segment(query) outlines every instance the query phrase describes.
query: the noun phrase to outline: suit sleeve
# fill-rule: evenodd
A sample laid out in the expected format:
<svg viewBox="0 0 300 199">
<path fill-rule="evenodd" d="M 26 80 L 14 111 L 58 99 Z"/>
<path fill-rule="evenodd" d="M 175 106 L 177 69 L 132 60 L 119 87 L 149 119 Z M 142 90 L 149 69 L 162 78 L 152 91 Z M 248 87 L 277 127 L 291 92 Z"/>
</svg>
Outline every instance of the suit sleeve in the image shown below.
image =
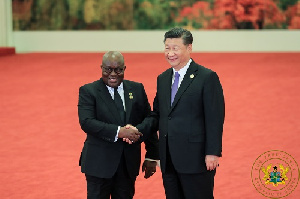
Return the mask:
<svg viewBox="0 0 300 199">
<path fill-rule="evenodd" d="M 205 118 L 206 140 L 206 155 L 213 155 L 222 156 L 222 142 L 223 126 L 225 115 L 225 105 L 224 101 L 223 90 L 219 78 L 215 72 L 212 72 L 207 78 L 204 88 L 204 110 Z"/>
<path fill-rule="evenodd" d="M 144 141 L 146 139 L 153 133 L 156 126 L 156 121 L 151 112 L 151 107 L 148 100 L 146 93 L 142 84 L 141 85 L 141 92 L 142 94 L 143 106 L 141 107 L 145 107 L 140 111 L 143 111 L 143 121 L 139 124 L 136 125 L 137 129 L 143 134 L 142 140 Z"/>
<path fill-rule="evenodd" d="M 146 155 L 144 157 L 158 160 L 159 159 L 158 146 L 157 124 L 157 120 L 153 117 L 153 115 L 151 111 L 151 107 L 148 100 L 145 90 L 143 85 L 141 83 L 142 89 L 143 103 L 145 108 L 144 109 L 144 114 L 145 118 L 144 119 L 140 124 L 136 125 L 137 129 L 143 134 L 141 141 L 144 141 L 146 150 Z"/>
<path fill-rule="evenodd" d="M 105 140 L 105 141 L 114 142 L 118 127 L 118 126 L 114 124 L 109 124 L 96 119 L 96 103 L 95 96 L 92 91 L 85 86 L 81 86 L 79 90 L 78 114 L 79 118 L 79 122 L 83 131 L 88 134 L 90 134 L 98 138 Z"/>
<path fill-rule="evenodd" d="M 159 160 L 159 152 L 158 137 L 157 132 L 153 132 L 149 137 L 150 138 L 146 139 L 144 143 L 145 143 L 145 147 L 146 151 L 145 158 L 149 158 L 155 160 Z"/>
<path fill-rule="evenodd" d="M 153 102 L 153 108 L 152 115 L 155 119 L 157 124 L 156 124 L 155 128 L 156 126 L 156 131 L 158 131 L 159 121 L 159 116 L 160 116 L 159 112 L 159 108 L 158 93 L 158 77 L 157 79 L 157 84 L 156 95 Z"/>
</svg>

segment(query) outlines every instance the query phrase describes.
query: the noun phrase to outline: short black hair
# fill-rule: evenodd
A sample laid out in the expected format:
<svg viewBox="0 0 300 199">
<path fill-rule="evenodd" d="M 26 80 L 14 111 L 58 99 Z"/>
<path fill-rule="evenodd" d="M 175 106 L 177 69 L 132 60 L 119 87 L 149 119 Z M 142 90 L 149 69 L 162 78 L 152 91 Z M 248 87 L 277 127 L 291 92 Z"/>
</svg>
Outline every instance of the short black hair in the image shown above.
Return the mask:
<svg viewBox="0 0 300 199">
<path fill-rule="evenodd" d="M 193 42 L 193 37 L 190 31 L 187 30 L 180 27 L 177 27 L 173 28 L 165 33 L 164 38 L 164 42 L 165 42 L 167 38 L 182 38 L 183 40 L 184 45 L 192 44 Z"/>
</svg>

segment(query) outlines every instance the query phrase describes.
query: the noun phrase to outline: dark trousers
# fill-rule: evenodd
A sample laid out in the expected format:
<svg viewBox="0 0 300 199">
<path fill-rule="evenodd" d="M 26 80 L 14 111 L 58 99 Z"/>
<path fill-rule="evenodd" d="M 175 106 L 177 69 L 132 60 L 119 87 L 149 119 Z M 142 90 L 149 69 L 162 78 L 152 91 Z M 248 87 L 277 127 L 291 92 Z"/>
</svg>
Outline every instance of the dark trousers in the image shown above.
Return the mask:
<svg viewBox="0 0 300 199">
<path fill-rule="evenodd" d="M 163 184 L 165 189 L 166 199 L 213 199 L 214 177 L 217 170 L 202 172 L 204 173 L 188 174 L 178 173 L 174 167 L 168 149 L 167 150 L 167 159 L 166 172 L 162 174 L 163 180 Z M 190 163 L 185 163 L 188 164 Z"/>
<path fill-rule="evenodd" d="M 117 170 L 115 174 L 112 178 L 99 178 L 94 176 L 86 175 L 87 187 L 87 199 L 110 199 L 111 195 L 111 199 L 132 199 L 135 191 L 135 182 L 136 178 L 132 179 L 128 174 L 127 170 L 124 155 L 121 160 Z"/>
</svg>

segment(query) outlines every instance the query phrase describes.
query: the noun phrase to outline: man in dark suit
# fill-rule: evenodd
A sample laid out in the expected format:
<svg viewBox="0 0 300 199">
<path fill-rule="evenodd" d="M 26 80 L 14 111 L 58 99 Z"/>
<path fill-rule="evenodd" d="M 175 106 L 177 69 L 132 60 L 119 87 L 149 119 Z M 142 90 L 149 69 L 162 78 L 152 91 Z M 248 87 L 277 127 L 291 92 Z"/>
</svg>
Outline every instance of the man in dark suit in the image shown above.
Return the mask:
<svg viewBox="0 0 300 199">
<path fill-rule="evenodd" d="M 164 43 L 165 45 L 165 57 L 171 67 L 157 77 L 157 92 L 154 101 L 153 110 L 159 122 L 159 148 L 161 168 L 165 192 L 167 199 L 209 199 L 213 198 L 214 178 L 222 150 L 222 139 L 223 125 L 225 112 L 223 92 L 219 79 L 216 73 L 194 62 L 191 57 L 193 37 L 190 31 L 180 28 L 174 28 L 165 33 Z"/>
<path fill-rule="evenodd" d="M 87 135 L 82 151 L 80 160 L 81 170 L 85 174 L 87 183 L 87 199 L 94 199 L 129 199 L 133 198 L 135 181 L 138 174 L 141 160 L 141 142 L 145 141 L 146 153 L 146 158 L 150 159 L 145 161 L 141 169 L 145 172 L 145 178 L 152 176 L 156 170 L 156 162 L 152 160 L 158 160 L 158 139 L 155 124 L 156 120 L 151 115 L 151 109 L 143 85 L 140 83 L 124 80 L 124 72 L 126 68 L 123 56 L 120 52 L 111 51 L 104 54 L 101 67 L 102 69 L 102 78 L 92 83 L 87 84 L 79 88 L 79 98 L 78 107 L 79 121 L 82 129 Z"/>
</svg>

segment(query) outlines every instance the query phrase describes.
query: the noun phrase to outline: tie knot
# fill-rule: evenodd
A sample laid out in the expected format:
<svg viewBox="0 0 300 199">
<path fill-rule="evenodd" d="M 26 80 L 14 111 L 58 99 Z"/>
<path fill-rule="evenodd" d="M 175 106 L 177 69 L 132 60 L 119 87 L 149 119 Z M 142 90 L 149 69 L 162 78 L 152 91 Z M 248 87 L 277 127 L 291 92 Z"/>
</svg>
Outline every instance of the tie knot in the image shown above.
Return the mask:
<svg viewBox="0 0 300 199">
<path fill-rule="evenodd" d="M 178 78 L 180 75 L 178 72 L 175 72 L 175 78 Z"/>
<path fill-rule="evenodd" d="M 118 92 L 118 87 L 115 87 L 114 90 L 114 92 Z"/>
</svg>

